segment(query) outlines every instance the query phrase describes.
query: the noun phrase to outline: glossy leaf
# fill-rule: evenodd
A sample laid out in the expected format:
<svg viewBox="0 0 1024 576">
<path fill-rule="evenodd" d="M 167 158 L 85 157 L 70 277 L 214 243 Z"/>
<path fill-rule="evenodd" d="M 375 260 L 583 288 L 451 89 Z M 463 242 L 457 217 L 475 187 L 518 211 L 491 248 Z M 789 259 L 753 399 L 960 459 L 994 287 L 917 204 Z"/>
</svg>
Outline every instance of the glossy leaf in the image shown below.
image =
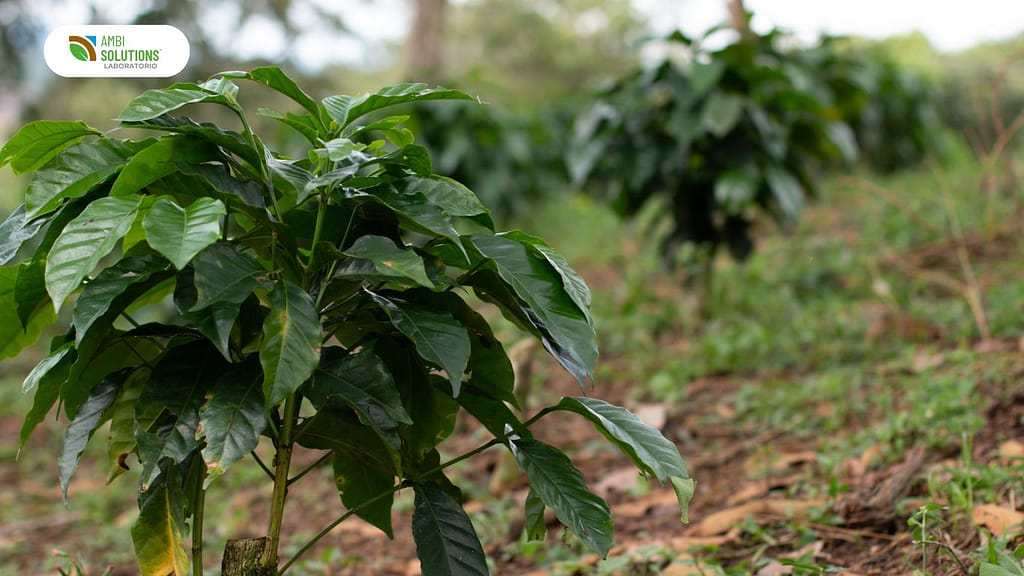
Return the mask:
<svg viewBox="0 0 1024 576">
<path fill-rule="evenodd" d="M 235 131 L 227 130 L 208 122 L 198 123 L 187 117 L 166 115 L 162 115 L 144 121 L 124 122 L 125 127 L 141 128 L 187 135 L 204 140 L 236 155 L 254 167 L 258 167 L 262 161 L 259 151 L 247 140 L 245 136 Z M 190 166 L 195 169 L 199 166 Z"/>
<path fill-rule="evenodd" d="M 724 172 L 715 182 L 714 189 L 715 202 L 723 208 L 727 214 L 742 214 L 751 204 L 755 199 L 758 190 L 759 176 L 755 169 L 751 167 L 745 167 Z"/>
<path fill-rule="evenodd" d="M 393 325 L 413 342 L 421 357 L 444 370 L 452 387 L 452 395 L 457 397 L 460 391 L 462 379 L 470 357 L 471 345 L 467 331 L 448 311 L 428 308 L 396 298 L 390 298 L 377 294 L 371 293 L 372 298 L 387 314 Z"/>
<path fill-rule="evenodd" d="M 237 105 L 229 101 L 225 95 L 191 83 L 177 83 L 168 88 L 148 90 L 131 101 L 116 119 L 120 121 L 136 122 L 152 119 L 163 115 L 189 104 L 202 103 L 215 103 L 224 105 L 234 110 L 238 110 Z"/>
<path fill-rule="evenodd" d="M 433 289 L 434 285 L 427 276 L 424 266 L 423 258 L 409 247 L 399 247 L 390 239 L 381 236 L 365 235 L 360 237 L 350 246 L 342 251 L 345 255 L 371 261 L 378 274 L 410 280 L 424 287 Z"/>
<path fill-rule="evenodd" d="M 156 143 L 136 153 L 124 166 L 112 187 L 110 195 L 118 197 L 128 196 L 177 171 L 179 163 L 198 164 L 219 159 L 217 148 L 205 140 L 176 135 L 163 138 Z"/>
<path fill-rule="evenodd" d="M 33 259 L 24 261 L 19 265 L 15 282 L 15 292 L 14 297 L 17 307 L 17 315 L 21 326 L 28 326 L 37 314 L 48 312 L 51 307 L 48 295 L 45 288 L 45 260 Z"/>
<path fill-rule="evenodd" d="M 307 110 L 322 127 L 319 105 L 297 85 L 295 81 L 286 74 L 277 66 L 265 66 L 252 69 L 247 72 L 225 72 L 222 76 L 233 78 L 242 78 L 261 83 L 287 96 Z"/>
<path fill-rule="evenodd" d="M 206 445 L 202 450 L 202 455 L 208 472 L 203 486 L 208 486 L 236 462 L 256 448 L 260 437 L 268 422 L 264 410 L 264 401 L 262 387 L 262 372 L 257 362 L 248 362 L 231 366 L 216 382 L 209 393 L 209 400 L 201 409 L 199 415 L 200 426 L 206 437 Z"/>
<path fill-rule="evenodd" d="M 199 411 L 205 400 L 205 396 L 211 385 L 219 379 L 225 368 L 220 356 L 205 342 L 199 341 L 172 349 L 154 367 L 149 383 L 143 391 L 136 405 L 136 412 L 141 413 L 166 411 L 175 418 L 166 425 L 152 432 L 137 427 L 135 432 L 142 465 L 140 481 L 143 490 L 149 489 L 160 473 L 159 465 L 165 458 L 174 463 L 180 463 L 200 446 L 196 438 L 199 422 Z"/>
<path fill-rule="evenodd" d="M 554 409 L 574 412 L 581 415 L 590 421 L 598 431 L 612 442 L 629 457 L 639 469 L 663 482 L 672 476 L 685 477 L 689 476 L 686 466 L 675 445 L 664 437 L 658 430 L 644 423 L 641 419 L 624 408 L 617 406 L 596 398 L 577 397 L 575 398 L 563 398 Z"/>
<path fill-rule="evenodd" d="M 594 329 L 563 287 L 561 278 L 546 259 L 531 252 L 528 247 L 512 239 L 499 236 L 473 235 L 469 240 L 479 252 L 493 262 L 496 272 L 530 313 L 529 319 L 539 332 L 545 347 L 582 386 L 592 374 L 597 357 Z"/>
<path fill-rule="evenodd" d="M 227 213 L 224 204 L 218 200 L 210 198 L 199 198 L 186 208 L 180 206 L 171 199 L 162 198 L 153 205 L 143 223 L 146 233 L 147 241 L 152 248 L 167 258 L 179 269 L 184 268 L 194 256 L 218 240 L 221 230 L 221 218 Z"/>
<path fill-rule="evenodd" d="M 19 452 L 23 448 L 37 425 L 43 420 L 58 398 L 61 386 L 64 382 L 75 359 L 74 350 L 72 343 L 67 343 L 53 351 L 36 365 L 25 379 L 22 387 L 23 393 L 27 393 L 35 389 L 33 404 L 26 416 L 20 432 Z"/>
<path fill-rule="evenodd" d="M 543 501 L 537 494 L 535 490 L 531 487 L 528 492 L 524 505 L 524 527 L 526 534 L 528 540 L 539 541 L 543 541 L 546 536 L 547 530 L 546 521 L 544 517 L 545 506 Z"/>
<path fill-rule="evenodd" d="M 569 264 L 564 257 L 549 246 L 540 238 L 517 231 L 501 233 L 501 236 L 513 239 L 522 244 L 529 244 L 539 252 L 555 270 L 561 278 L 563 287 L 569 296 L 591 324 L 592 322 L 590 311 L 592 300 L 590 291 L 584 280 L 579 275 Z"/>
<path fill-rule="evenodd" d="M 78 288 L 81 282 L 114 247 L 117 242 L 130 229 L 140 199 L 125 199 L 106 197 L 95 201 L 88 205 L 82 213 L 67 225 L 52 247 L 46 264 L 46 287 L 58 312 L 69 295 Z"/>
<path fill-rule="evenodd" d="M 166 270 L 167 262 L 157 257 L 146 256 L 144 257 L 126 258 L 101 272 L 85 286 L 75 305 L 72 318 L 76 331 L 76 342 L 81 343 L 82 339 L 96 320 L 108 312 L 114 300 L 132 286 L 149 280 L 154 273 Z"/>
<path fill-rule="evenodd" d="M 572 464 L 565 454 L 537 440 L 523 438 L 511 440 L 510 446 L 520 466 L 529 477 L 531 488 L 542 501 L 554 510 L 559 520 L 601 557 L 606 557 L 612 545 L 614 528 L 607 503 L 588 489 L 581 473 Z"/>
<path fill-rule="evenodd" d="M 46 221 L 39 219 L 29 222 L 26 217 L 25 207 L 23 203 L 17 207 L 0 226 L 0 266 L 8 264 L 17 254 L 22 245 L 28 240 L 34 237 Z"/>
<path fill-rule="evenodd" d="M 357 97 L 345 95 L 331 96 L 323 100 L 323 104 L 331 118 L 336 122 L 339 128 L 343 130 L 356 120 L 369 113 L 386 107 L 400 104 L 433 100 L 475 100 L 477 99 L 459 90 L 452 90 L 439 87 L 433 89 L 422 83 L 404 83 L 383 88 L 374 93 Z"/>
<path fill-rule="evenodd" d="M 482 547 L 469 518 L 461 506 L 438 486 L 431 483 L 418 483 L 413 485 L 415 496 L 412 529 L 423 576 L 485 576 L 489 574 Z"/>
<path fill-rule="evenodd" d="M 231 361 L 230 338 L 241 308 L 241 303 L 225 302 L 216 302 L 200 310 L 194 310 L 197 300 L 197 295 L 194 280 L 194 269 L 190 267 L 179 272 L 175 280 L 173 297 L 175 305 L 179 312 L 186 321 L 197 329 L 214 344 L 226 360 Z"/>
<path fill-rule="evenodd" d="M 0 167 L 10 162 L 13 171 L 17 174 L 35 171 L 65 149 L 90 135 L 101 135 L 100 131 L 81 122 L 39 120 L 24 125 L 12 136 L 7 141 L 0 151 Z"/>
<path fill-rule="evenodd" d="M 458 233 L 453 226 L 449 215 L 441 209 L 433 204 L 426 201 L 425 197 L 420 194 L 414 193 L 405 194 L 389 188 L 383 188 L 378 190 L 371 196 L 372 200 L 381 204 L 395 213 L 401 219 L 403 227 L 415 231 L 437 236 L 441 236 L 452 240 L 457 246 L 461 246 Z"/>
<path fill-rule="evenodd" d="M 304 387 L 304 394 L 318 410 L 330 409 L 331 403 L 339 403 L 353 410 L 360 422 L 374 430 L 393 450 L 394 455 L 401 446 L 397 431 L 399 424 L 413 424 L 406 412 L 392 375 L 382 361 L 370 349 L 349 355 L 337 346 L 324 349 L 320 364 L 308 386 Z"/>
<path fill-rule="evenodd" d="M 33 218 L 50 212 L 57 208 L 63 199 L 80 197 L 121 170 L 133 155 L 153 144 L 155 140 L 147 140 L 139 142 L 103 138 L 80 143 L 65 150 L 35 174 L 30 182 L 26 191 L 26 218 Z"/>
<path fill-rule="evenodd" d="M 263 324 L 263 339 L 259 354 L 264 373 L 263 388 L 267 409 L 281 402 L 311 376 L 319 361 L 322 336 L 322 328 L 314 303 L 307 293 L 299 287 L 287 281 L 279 281 L 268 294 L 269 313 Z"/>
<path fill-rule="evenodd" d="M 365 521 L 383 531 L 389 538 L 393 538 L 391 517 L 394 495 L 389 489 L 395 482 L 394 473 L 382 470 L 350 458 L 343 454 L 336 454 L 333 463 L 335 482 L 342 502 L 347 509 L 357 509 L 356 514 Z"/>
<path fill-rule="evenodd" d="M 239 252 L 233 245 L 219 243 L 210 246 L 197 256 L 194 264 L 195 272 L 194 278 L 197 301 L 191 310 L 200 310 L 217 303 L 241 304 L 258 287 L 268 285 L 264 277 L 266 272 L 254 258 Z"/>
<path fill-rule="evenodd" d="M 155 488 L 146 497 L 138 517 L 132 527 L 131 532 L 139 567 L 143 575 L 154 576 L 187 575 L 190 569 L 185 543 L 188 528 L 185 522 L 183 496 L 171 485 L 166 484 Z"/>
<path fill-rule="evenodd" d="M 101 418 L 106 410 L 114 403 L 123 382 L 127 377 L 129 373 L 121 372 L 103 380 L 97 387 L 93 389 L 88 398 L 65 430 L 63 449 L 62 453 L 58 460 L 58 467 L 63 498 L 66 506 L 68 499 L 68 487 L 71 479 L 76 469 L 81 455 L 97 427 L 101 424 Z"/>
<path fill-rule="evenodd" d="M 406 179 L 402 192 L 413 194 L 422 194 L 428 201 L 441 208 L 449 215 L 467 217 L 478 221 L 483 225 L 493 230 L 494 226 L 490 216 L 490 212 L 473 192 L 458 182 L 449 178 L 435 175 L 427 178 L 415 177 Z"/>
<path fill-rule="evenodd" d="M 766 178 L 779 212 L 786 221 L 793 222 L 797 220 L 803 208 L 804 194 L 803 188 L 794 176 L 786 170 L 774 168 L 767 171 Z"/>
<path fill-rule="evenodd" d="M 259 115 L 274 119 L 294 129 L 305 138 L 311 144 L 315 146 L 319 144 L 318 140 L 319 136 L 319 131 L 318 121 L 308 114 L 296 114 L 289 112 L 283 113 L 267 108 L 259 108 L 257 112 Z"/>
</svg>

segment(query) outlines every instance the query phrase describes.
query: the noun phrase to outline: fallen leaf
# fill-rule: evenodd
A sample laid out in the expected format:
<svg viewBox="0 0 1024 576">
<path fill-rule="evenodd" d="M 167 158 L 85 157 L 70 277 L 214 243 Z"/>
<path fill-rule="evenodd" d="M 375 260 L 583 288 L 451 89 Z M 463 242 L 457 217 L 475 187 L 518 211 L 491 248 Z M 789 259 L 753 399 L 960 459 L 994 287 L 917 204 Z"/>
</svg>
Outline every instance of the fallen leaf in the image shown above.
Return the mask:
<svg viewBox="0 0 1024 576">
<path fill-rule="evenodd" d="M 730 529 L 739 525 L 749 516 L 753 517 L 755 521 L 762 521 L 768 516 L 805 517 L 810 509 L 822 506 L 825 501 L 779 500 L 760 500 L 717 512 L 706 517 L 689 531 L 691 535 L 698 536 L 709 536 L 726 533 Z"/>
<path fill-rule="evenodd" d="M 693 559 L 687 555 L 677 557 L 675 561 L 664 568 L 661 572 L 661 576 L 703 576 L 708 573 L 694 563 Z M 680 563 L 681 560 L 686 563 Z"/>
<path fill-rule="evenodd" d="M 773 560 L 756 572 L 756 576 L 783 576 L 792 574 L 792 567 L 782 565 L 779 561 Z"/>
<path fill-rule="evenodd" d="M 677 498 L 673 490 L 663 489 L 656 489 L 641 497 L 629 502 L 613 506 L 612 511 L 615 516 L 632 517 L 642 517 L 647 515 L 651 509 L 662 506 L 671 507 L 678 507 L 678 502 Z"/>
<path fill-rule="evenodd" d="M 675 551 L 679 553 L 686 553 L 695 548 L 701 548 L 709 546 L 720 546 L 735 540 L 740 537 L 742 533 L 739 528 L 733 528 L 723 535 L 715 536 L 686 536 L 671 538 L 668 545 Z"/>
<path fill-rule="evenodd" d="M 592 491 L 605 499 L 613 492 L 622 493 L 637 486 L 640 476 L 637 468 L 633 466 L 629 466 L 615 470 L 603 476 L 601 480 L 593 485 Z"/>
<path fill-rule="evenodd" d="M 640 403 L 633 407 L 632 412 L 643 421 L 650 426 L 659 430 L 663 429 L 667 421 L 667 409 L 664 404 L 648 403 Z"/>
<path fill-rule="evenodd" d="M 987 528 L 994 534 L 998 536 L 1004 536 L 1013 528 L 1020 528 L 1019 524 L 1024 523 L 1024 514 L 1013 509 L 990 504 L 978 505 L 973 509 L 972 516 L 974 524 Z"/>
<path fill-rule="evenodd" d="M 766 496 L 770 491 L 791 486 L 800 480 L 802 476 L 796 475 L 785 477 L 773 477 L 767 480 L 760 480 L 748 483 L 744 486 L 733 493 L 727 500 L 728 506 L 734 506 L 761 497 Z"/>
<path fill-rule="evenodd" d="M 998 456 L 1003 462 L 1008 464 L 1015 460 L 1024 458 L 1024 444 L 1015 440 L 1011 440 L 1005 442 L 998 447 Z"/>
</svg>

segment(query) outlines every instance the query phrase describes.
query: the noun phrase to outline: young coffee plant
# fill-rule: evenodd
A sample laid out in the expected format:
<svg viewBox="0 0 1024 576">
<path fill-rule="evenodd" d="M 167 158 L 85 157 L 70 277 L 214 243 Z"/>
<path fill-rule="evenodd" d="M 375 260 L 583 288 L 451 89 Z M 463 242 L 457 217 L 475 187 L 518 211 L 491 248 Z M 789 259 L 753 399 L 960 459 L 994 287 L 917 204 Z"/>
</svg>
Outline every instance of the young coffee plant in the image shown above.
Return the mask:
<svg viewBox="0 0 1024 576">
<path fill-rule="evenodd" d="M 395 85 L 360 97 L 338 95 L 316 102 L 274 66 L 144 92 L 120 113 L 121 128 L 156 136 L 138 140 L 115 137 L 125 131 L 102 132 L 81 122 L 36 121 L 21 128 L 0 151 L 0 161 L 20 173 L 34 172 L 23 204 L 0 227 L 0 358 L 34 343 L 62 309 L 71 322 L 23 383 L 35 398 L 21 431 L 21 446 L 55 404 L 69 419 L 57 467 L 65 497 L 84 447 L 100 426 L 108 426 L 110 478 L 137 469 L 139 516 L 131 531 L 143 575 L 202 574 L 204 500 L 220 476 L 266 441 L 276 454 L 265 470 L 273 487 L 266 538 L 228 542 L 223 574 L 283 574 L 293 563 L 278 563 L 286 495 L 306 470 L 291 469 L 295 449 L 319 451 L 332 463 L 345 518 L 356 514 L 390 537 L 393 496 L 401 488 L 415 492 L 412 528 L 424 574 L 486 574 L 484 553 L 461 503 L 460 490 L 444 475 L 448 466 L 498 444 L 510 449 L 531 482 L 525 510 L 531 536 L 543 533 L 545 506 L 600 555 L 611 547 L 613 527 L 607 503 L 587 489 L 583 477 L 562 452 L 534 437 L 529 426 L 552 411 L 575 412 L 590 422 L 645 473 L 675 487 L 684 513 L 694 485 L 675 446 L 621 407 L 589 397 L 565 398 L 522 423 L 513 412 L 513 372 L 506 353 L 483 317 L 463 297 L 472 291 L 540 342 L 585 387 L 597 358 L 588 288 L 566 261 L 540 239 L 520 232 L 494 233 L 488 211 L 467 187 L 433 172 L 429 156 L 400 118 L 376 112 L 392 105 L 440 99 L 472 99 L 462 92 L 416 84 Z M 239 80 L 262 84 L 294 100 L 300 112 L 259 111 L 297 130 L 309 143 L 305 156 L 281 157 L 254 133 L 237 97 Z M 493 435 L 492 441 L 444 462 L 437 446 L 452 433 L 461 410 L 475 418 Z M 226 111 L 238 121 L 230 128 L 181 116 L 184 109 Z"/>
<path fill-rule="evenodd" d="M 598 95 L 598 101 L 578 118 L 568 162 L 573 179 L 608 197 L 620 213 L 634 216 L 651 198 L 662 197 L 672 212 L 674 227 L 662 246 L 669 263 L 682 243 L 692 243 L 712 255 L 723 244 L 739 260 L 752 252 L 752 215 L 758 210 L 766 211 L 783 224 L 793 223 L 800 214 L 806 197 L 816 191 L 811 171 L 815 164 L 835 158 L 854 159 L 858 150 L 850 128 L 829 112 L 801 56 L 782 48 L 784 38 L 777 30 L 764 35 L 751 35 L 715 51 L 706 51 L 699 42 L 677 32 L 665 40 L 673 52 L 656 66 L 637 69 Z"/>
</svg>

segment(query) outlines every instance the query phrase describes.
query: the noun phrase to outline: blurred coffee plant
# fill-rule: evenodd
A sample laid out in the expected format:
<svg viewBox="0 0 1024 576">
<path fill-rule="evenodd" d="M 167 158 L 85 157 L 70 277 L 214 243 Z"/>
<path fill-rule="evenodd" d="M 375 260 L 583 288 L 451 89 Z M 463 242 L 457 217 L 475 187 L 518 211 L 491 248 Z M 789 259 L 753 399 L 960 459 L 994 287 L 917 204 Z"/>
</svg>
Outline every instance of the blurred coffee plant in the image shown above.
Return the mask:
<svg viewBox="0 0 1024 576">
<path fill-rule="evenodd" d="M 695 245 L 708 265 L 722 245 L 741 261 L 754 250 L 752 231 L 757 213 L 767 214 L 786 229 L 796 222 L 807 198 L 816 195 L 818 174 L 825 168 L 851 164 L 862 156 L 869 166 L 888 171 L 916 163 L 929 152 L 929 128 L 936 125 L 924 85 L 887 60 L 864 53 L 838 51 L 828 38 L 812 48 L 802 48 L 778 29 L 759 36 L 750 34 L 713 51 L 704 47 L 708 37 L 720 31 L 716 27 L 697 40 L 676 31 L 664 40 L 664 58 L 652 65 L 635 69 L 598 94 L 594 103 L 576 119 L 566 163 L 574 183 L 609 199 L 619 213 L 632 217 L 654 197 L 666 203 L 674 224 L 661 242 L 662 255 L 671 267 L 684 244 Z"/>
</svg>

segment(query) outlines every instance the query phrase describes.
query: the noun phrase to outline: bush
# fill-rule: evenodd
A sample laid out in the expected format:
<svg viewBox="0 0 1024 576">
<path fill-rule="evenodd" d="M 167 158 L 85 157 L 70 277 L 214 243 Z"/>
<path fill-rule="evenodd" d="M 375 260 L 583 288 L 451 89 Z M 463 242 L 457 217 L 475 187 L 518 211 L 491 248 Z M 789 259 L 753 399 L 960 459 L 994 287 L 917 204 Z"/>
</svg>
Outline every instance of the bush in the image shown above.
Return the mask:
<svg viewBox="0 0 1024 576">
<path fill-rule="evenodd" d="M 79 122 L 36 121 L 23 127 L 0 151 L 0 162 L 33 174 L 24 204 L 0 226 L 0 358 L 33 343 L 75 294 L 69 331 L 53 339 L 48 354 L 27 377 L 23 388 L 36 394 L 21 433 L 21 445 L 56 403 L 69 420 L 58 465 L 64 497 L 80 456 L 95 430 L 109 421 L 110 479 L 123 474 L 133 454 L 140 461 L 139 508 L 132 535 L 143 575 L 201 574 L 205 493 L 219 477 L 266 439 L 276 451 L 272 467 L 264 467 L 273 486 L 266 539 L 230 542 L 223 565 L 237 574 L 279 574 L 291 567 L 294 557 L 277 571 L 282 516 L 289 485 L 308 471 L 291 471 L 293 450 L 312 449 L 332 461 L 345 519 L 355 513 L 390 537 L 393 493 L 410 487 L 416 496 L 412 527 L 424 574 L 486 574 L 485 556 L 446 467 L 495 445 L 507 446 L 532 482 L 525 513 L 531 537 L 542 535 L 546 506 L 598 554 L 608 554 L 613 528 L 607 503 L 587 489 L 583 477 L 562 452 L 534 438 L 528 426 L 553 411 L 580 413 L 646 473 L 674 486 L 684 510 L 693 487 L 679 453 L 669 441 L 622 408 L 591 398 L 565 398 L 524 423 L 513 413 L 513 367 L 486 321 L 459 294 L 471 289 L 542 344 L 583 385 L 591 376 L 597 356 L 588 288 L 563 259 L 540 239 L 518 232 L 494 233 L 489 212 L 467 187 L 433 172 L 430 156 L 396 115 L 367 121 L 367 115 L 393 105 L 439 99 L 471 99 L 463 92 L 406 83 L 358 97 L 339 95 L 316 102 L 274 66 L 143 92 L 120 115 L 121 126 L 159 135 L 141 140 L 120 139 Z M 253 131 L 237 97 L 239 79 L 263 84 L 293 99 L 301 113 L 260 110 L 300 132 L 310 144 L 301 158 L 286 158 L 269 149 Z M 460 409 L 475 417 L 494 437 L 478 448 L 443 462 L 437 446 L 453 432 Z M 222 106 L 238 118 L 241 132 L 177 115 L 187 105 Z M 143 324 L 134 319 L 140 307 L 169 302 L 170 318 Z M 184 542 L 191 531 L 191 567 Z M 459 233 L 468 221 L 475 233 Z"/>
</svg>

